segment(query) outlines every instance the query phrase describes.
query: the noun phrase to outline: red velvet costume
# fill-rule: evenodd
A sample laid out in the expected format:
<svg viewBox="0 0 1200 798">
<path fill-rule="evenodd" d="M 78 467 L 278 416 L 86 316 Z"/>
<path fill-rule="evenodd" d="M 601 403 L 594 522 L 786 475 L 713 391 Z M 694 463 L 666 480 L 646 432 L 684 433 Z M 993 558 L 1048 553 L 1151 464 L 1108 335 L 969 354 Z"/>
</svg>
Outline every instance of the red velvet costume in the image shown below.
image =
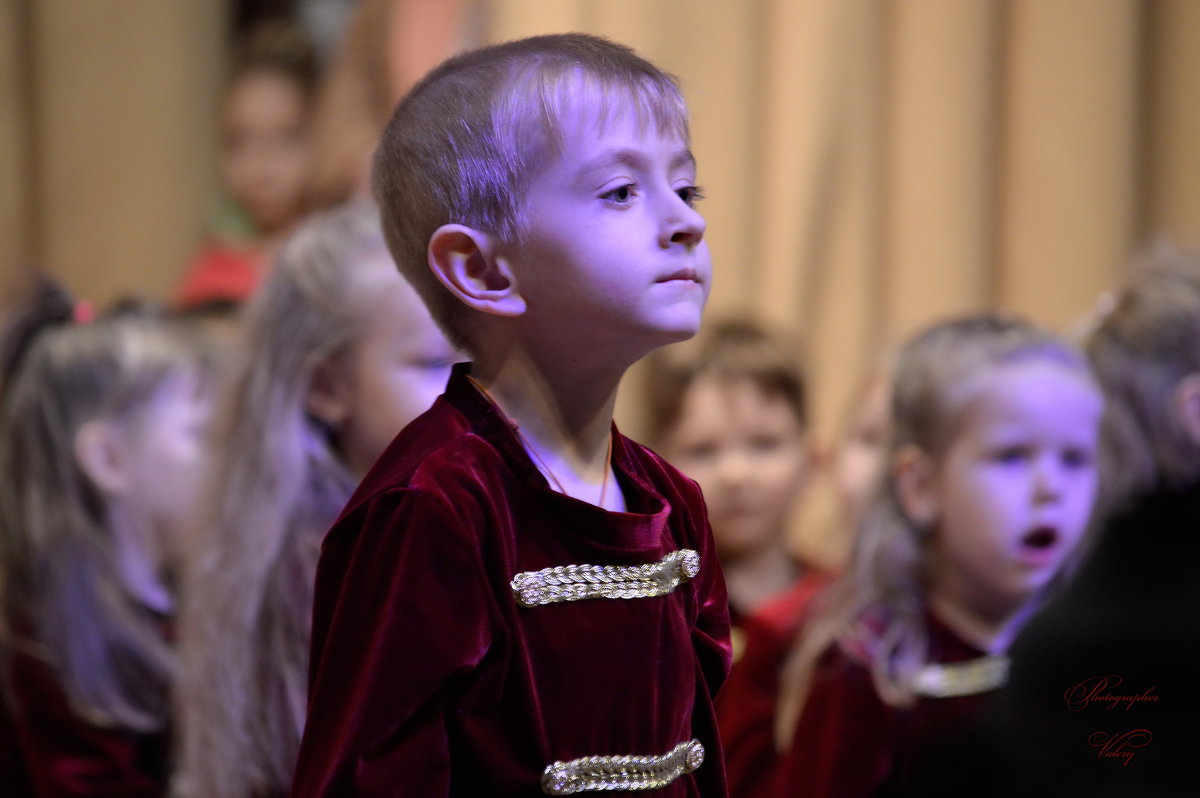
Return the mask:
<svg viewBox="0 0 1200 798">
<path fill-rule="evenodd" d="M 924 794 L 918 786 L 931 780 L 926 768 L 939 768 L 949 763 L 940 762 L 937 753 L 960 732 L 969 728 L 988 697 L 988 692 L 945 698 L 920 697 L 912 708 L 898 709 L 885 704 L 877 694 L 868 668 L 836 646 L 823 657 L 789 751 L 782 757 L 767 795 L 794 798 L 858 798 Z M 926 614 L 931 662 L 943 665 L 985 658 L 986 654 L 965 642 L 930 614 Z"/>
<path fill-rule="evenodd" d="M 711 697 L 727 673 L 730 654 L 725 590 L 697 486 L 652 453 L 614 432 L 613 462 L 629 511 L 615 514 L 554 492 L 534 465 L 506 418 L 468 382 L 465 366 L 457 366 L 444 395 L 394 441 L 369 473 L 324 542 L 316 585 L 309 713 L 293 788 L 293 796 L 541 796 L 543 771 L 549 764 L 595 755 L 662 755 L 695 737 L 707 751 L 702 765 L 648 796 L 723 796 L 726 787 Z M 518 573 L 571 564 L 649 565 L 682 548 L 699 553 L 699 572 L 667 594 L 648 598 L 591 598 L 529 607 L 518 604 L 510 583 Z"/>
<path fill-rule="evenodd" d="M 774 740 L 775 711 L 779 692 L 780 673 L 813 597 L 829 584 L 830 576 L 821 572 L 809 572 L 784 593 L 768 602 L 741 624 L 745 645 L 742 656 L 736 660 L 716 703 L 718 722 L 724 746 L 730 798 L 758 798 L 775 766 L 778 755 Z"/>
<path fill-rule="evenodd" d="M 15 651 L 7 663 L 11 703 L 0 722 L 0 747 L 12 747 L 0 753 L 0 796 L 48 798 L 63 796 L 94 796 L 98 798 L 154 798 L 167 794 L 168 734 L 141 734 L 98 726 L 82 718 L 71 706 L 51 666 L 37 658 Z"/>
</svg>

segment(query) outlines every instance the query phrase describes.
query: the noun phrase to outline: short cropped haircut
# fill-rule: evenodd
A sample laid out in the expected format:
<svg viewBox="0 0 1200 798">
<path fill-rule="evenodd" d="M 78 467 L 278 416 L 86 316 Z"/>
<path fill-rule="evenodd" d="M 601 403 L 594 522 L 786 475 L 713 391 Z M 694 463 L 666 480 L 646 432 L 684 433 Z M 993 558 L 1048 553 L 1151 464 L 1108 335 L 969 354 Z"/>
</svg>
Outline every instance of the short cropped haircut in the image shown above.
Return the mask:
<svg viewBox="0 0 1200 798">
<path fill-rule="evenodd" d="M 427 250 L 432 235 L 442 224 L 462 224 L 495 237 L 502 243 L 518 243 L 523 227 L 523 199 L 533 179 L 561 151 L 561 121 L 568 112 L 586 105 L 602 127 L 615 111 L 633 110 L 640 128 L 654 127 L 688 141 L 687 109 L 676 80 L 624 46 L 586 34 L 560 34 L 528 38 L 476 50 L 449 59 L 426 76 L 400 102 L 384 130 L 374 156 L 371 182 L 382 214 L 384 234 L 395 261 L 452 342 L 470 351 L 469 312 L 440 282 L 429 268 Z"/>
<path fill-rule="evenodd" d="M 747 320 L 732 319 L 713 324 L 693 340 L 653 353 L 649 359 L 651 375 L 647 393 L 648 439 L 659 444 L 681 420 L 685 394 L 699 379 L 713 379 L 723 384 L 745 381 L 755 386 L 766 396 L 783 398 L 803 430 L 808 428 L 808 387 L 800 356 L 784 339 Z"/>
</svg>

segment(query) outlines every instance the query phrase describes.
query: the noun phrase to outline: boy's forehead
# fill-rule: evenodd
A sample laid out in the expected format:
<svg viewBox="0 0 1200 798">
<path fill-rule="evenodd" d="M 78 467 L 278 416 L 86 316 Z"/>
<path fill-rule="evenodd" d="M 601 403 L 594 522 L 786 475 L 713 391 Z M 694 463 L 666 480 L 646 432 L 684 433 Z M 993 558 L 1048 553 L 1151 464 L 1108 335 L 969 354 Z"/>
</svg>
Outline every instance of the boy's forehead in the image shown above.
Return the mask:
<svg viewBox="0 0 1200 798">
<path fill-rule="evenodd" d="M 636 161 L 640 153 L 648 151 L 669 151 L 673 167 L 695 167 L 695 160 L 687 141 L 679 131 L 663 127 L 653 116 L 631 103 L 623 105 L 578 104 L 564 109 L 552 123 L 557 141 L 558 156 L 575 168 L 583 170 Z"/>
</svg>

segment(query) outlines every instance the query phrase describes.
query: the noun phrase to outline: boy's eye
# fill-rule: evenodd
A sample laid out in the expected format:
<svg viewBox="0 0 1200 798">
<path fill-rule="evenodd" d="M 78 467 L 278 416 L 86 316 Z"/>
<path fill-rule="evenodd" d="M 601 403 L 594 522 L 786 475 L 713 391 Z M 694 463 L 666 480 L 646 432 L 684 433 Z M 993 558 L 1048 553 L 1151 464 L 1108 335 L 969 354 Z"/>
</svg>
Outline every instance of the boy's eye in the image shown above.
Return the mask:
<svg viewBox="0 0 1200 798">
<path fill-rule="evenodd" d="M 705 196 L 700 186 L 688 185 L 676 189 L 676 193 L 685 204 L 692 206 L 697 202 L 703 199 Z"/>
<path fill-rule="evenodd" d="M 707 462 L 715 458 L 718 453 L 718 447 L 715 443 L 707 442 L 703 442 L 684 447 L 680 453 L 681 458 L 694 464 L 699 463 Z"/>
<path fill-rule="evenodd" d="M 771 453 L 781 448 L 783 444 L 783 440 L 779 437 L 775 436 L 764 436 L 753 437 L 749 442 L 749 447 L 752 452 L 756 454 L 764 454 Z"/>
<path fill-rule="evenodd" d="M 619 186 L 601 195 L 601 199 L 618 204 L 625 204 L 631 201 L 636 194 L 636 184 L 631 183 Z"/>
<path fill-rule="evenodd" d="M 1093 456 L 1091 452 L 1084 449 L 1071 448 L 1064 451 L 1061 456 L 1061 460 L 1064 465 L 1071 468 L 1082 468 L 1090 466 L 1093 461 Z"/>
<path fill-rule="evenodd" d="M 1019 445 L 1013 445 L 999 448 L 993 452 L 992 459 L 997 462 L 1004 464 L 1013 464 L 1021 462 L 1029 457 L 1030 453 L 1027 447 Z"/>
</svg>

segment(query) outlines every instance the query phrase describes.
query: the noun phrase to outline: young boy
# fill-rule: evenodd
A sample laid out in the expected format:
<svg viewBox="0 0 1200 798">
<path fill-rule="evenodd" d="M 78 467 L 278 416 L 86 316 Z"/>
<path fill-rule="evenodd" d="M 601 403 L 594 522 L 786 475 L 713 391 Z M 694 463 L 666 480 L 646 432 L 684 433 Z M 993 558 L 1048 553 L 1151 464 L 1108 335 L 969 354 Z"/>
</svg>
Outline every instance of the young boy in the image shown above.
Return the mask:
<svg viewBox="0 0 1200 798">
<path fill-rule="evenodd" d="M 656 796 L 720 796 L 726 789 L 711 699 L 730 664 L 726 597 L 698 487 L 663 461 L 614 431 L 611 414 L 619 381 L 628 366 L 655 348 L 695 334 L 708 291 L 710 270 L 683 100 L 673 80 L 622 46 L 579 34 L 526 39 L 458 56 L 432 72 L 402 100 L 380 141 L 373 176 L 390 249 L 441 325 L 475 360 L 455 370 L 444 395 L 384 452 L 326 538 L 317 577 L 309 713 L 292 795 L 523 796 L 601 790 L 657 789 Z"/>
</svg>

